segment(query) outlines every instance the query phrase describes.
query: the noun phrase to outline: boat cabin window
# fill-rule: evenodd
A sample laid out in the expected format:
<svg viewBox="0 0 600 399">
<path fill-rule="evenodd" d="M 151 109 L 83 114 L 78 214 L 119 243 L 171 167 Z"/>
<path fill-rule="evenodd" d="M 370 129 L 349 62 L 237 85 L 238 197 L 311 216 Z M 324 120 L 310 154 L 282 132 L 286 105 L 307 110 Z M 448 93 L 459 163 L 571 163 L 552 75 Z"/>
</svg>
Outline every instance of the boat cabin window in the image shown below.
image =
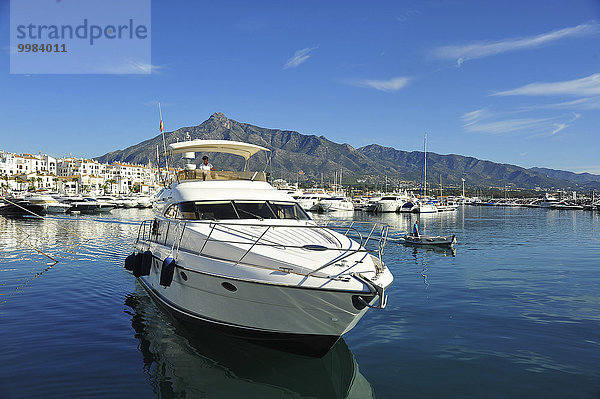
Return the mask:
<svg viewBox="0 0 600 399">
<path fill-rule="evenodd" d="M 196 202 L 182 203 L 181 206 L 191 209 L 184 213 L 185 219 L 198 220 L 233 219 L 239 219 L 239 216 L 231 201 L 221 201 L 219 202 L 216 201 L 212 202 Z"/>
<path fill-rule="evenodd" d="M 274 202 L 269 202 L 273 208 L 276 214 L 279 219 L 290 219 L 305 220 L 309 218 L 305 211 L 296 203 Z"/>
<path fill-rule="evenodd" d="M 274 211 L 272 209 L 267 202 L 263 201 L 248 202 L 234 201 L 235 208 L 242 219 L 249 219 L 253 218 L 264 219 L 272 219 L 276 218 Z"/>
<path fill-rule="evenodd" d="M 197 220 L 220 220 L 243 219 L 285 219 L 306 220 L 310 219 L 306 213 L 297 203 L 285 202 L 259 201 L 200 201 L 196 202 L 184 202 L 170 206 L 165 213 L 165 217 L 174 219 Z"/>
</svg>

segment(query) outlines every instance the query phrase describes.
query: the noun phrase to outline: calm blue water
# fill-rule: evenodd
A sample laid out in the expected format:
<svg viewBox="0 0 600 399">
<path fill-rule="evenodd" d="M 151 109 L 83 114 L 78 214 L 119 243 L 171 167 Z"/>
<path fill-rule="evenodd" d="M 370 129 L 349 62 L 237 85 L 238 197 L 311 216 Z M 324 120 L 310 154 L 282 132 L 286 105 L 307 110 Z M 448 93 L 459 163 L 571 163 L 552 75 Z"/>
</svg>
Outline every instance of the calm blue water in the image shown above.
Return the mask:
<svg viewBox="0 0 600 399">
<path fill-rule="evenodd" d="M 124 257 L 130 252 L 139 221 L 153 216 L 149 210 L 116 210 L 105 216 L 60 217 L 50 220 L 0 219 L 0 398 L 369 398 L 509 398 L 600 398 L 600 213 L 520 208 L 466 207 L 455 213 L 421 217 L 421 225 L 426 233 L 456 233 L 458 240 L 457 253 L 410 248 L 391 241 L 386 248 L 385 259 L 395 277 L 387 309 L 371 312 L 322 359 L 311 359 L 261 348 L 204 331 L 185 329 L 165 314 L 122 267 Z M 408 230 L 415 216 L 399 214 L 374 216 L 358 214 L 335 217 L 387 222 L 397 231 Z M 57 264 L 32 249 L 30 245 L 59 260 Z"/>
</svg>

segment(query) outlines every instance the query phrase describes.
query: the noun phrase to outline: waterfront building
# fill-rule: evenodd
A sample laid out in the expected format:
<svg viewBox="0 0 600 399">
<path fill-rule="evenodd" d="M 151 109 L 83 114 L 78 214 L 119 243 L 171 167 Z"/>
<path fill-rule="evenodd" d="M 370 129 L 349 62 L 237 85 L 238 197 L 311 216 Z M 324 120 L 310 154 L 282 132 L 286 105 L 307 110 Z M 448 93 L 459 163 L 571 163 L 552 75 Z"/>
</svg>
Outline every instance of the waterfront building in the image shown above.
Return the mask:
<svg viewBox="0 0 600 399">
<path fill-rule="evenodd" d="M 172 175 L 176 170 L 161 170 L 159 176 L 159 170 L 150 166 L 122 163 L 104 164 L 92 159 L 70 157 L 56 158 L 46 154 L 18 154 L 4 151 L 0 151 L 0 183 L 2 187 L 17 191 L 32 189 L 45 189 L 60 192 L 66 194 L 85 194 L 98 195 L 106 193 L 115 194 L 127 194 L 134 192 L 150 194 L 159 188 L 159 182 L 163 180 L 166 175 Z"/>
</svg>

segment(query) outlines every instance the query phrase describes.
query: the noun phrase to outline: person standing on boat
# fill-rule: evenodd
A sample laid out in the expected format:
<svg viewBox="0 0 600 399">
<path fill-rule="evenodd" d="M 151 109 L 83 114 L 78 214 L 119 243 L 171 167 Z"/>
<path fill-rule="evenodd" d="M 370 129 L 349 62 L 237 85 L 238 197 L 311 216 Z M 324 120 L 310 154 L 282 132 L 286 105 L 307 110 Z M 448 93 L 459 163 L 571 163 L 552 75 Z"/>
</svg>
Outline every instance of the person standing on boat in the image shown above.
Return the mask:
<svg viewBox="0 0 600 399">
<path fill-rule="evenodd" d="M 418 218 L 413 225 L 413 230 L 412 235 L 415 237 L 420 237 L 419 224 Z"/>
<path fill-rule="evenodd" d="M 215 170 L 212 164 L 208 163 L 208 156 L 204 155 L 202 158 L 203 163 L 200 165 L 200 169 L 202 170 L 209 171 L 213 171 Z"/>
<path fill-rule="evenodd" d="M 213 166 L 213 165 L 208 162 L 208 156 L 204 155 L 202 158 L 203 163 L 200 166 L 200 170 L 202 171 L 203 175 L 203 180 L 206 180 L 206 177 L 209 172 L 215 170 Z"/>
</svg>

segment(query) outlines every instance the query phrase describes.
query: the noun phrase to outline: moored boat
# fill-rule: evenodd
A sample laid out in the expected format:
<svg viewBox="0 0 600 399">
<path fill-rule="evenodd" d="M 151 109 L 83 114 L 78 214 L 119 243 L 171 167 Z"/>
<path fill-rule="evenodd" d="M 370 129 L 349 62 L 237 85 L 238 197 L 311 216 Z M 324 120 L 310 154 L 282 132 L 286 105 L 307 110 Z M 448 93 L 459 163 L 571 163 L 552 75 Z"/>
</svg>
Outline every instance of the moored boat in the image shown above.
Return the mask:
<svg viewBox="0 0 600 399">
<path fill-rule="evenodd" d="M 341 196 L 333 196 L 329 198 L 322 199 L 318 202 L 317 209 L 318 212 L 348 211 L 354 211 L 354 205 L 351 200 L 345 197 Z"/>
<path fill-rule="evenodd" d="M 321 191 L 306 192 L 301 195 L 294 197 L 302 208 L 307 211 L 317 211 L 319 202 L 324 199 L 329 198 L 328 194 L 321 190 Z"/>
<path fill-rule="evenodd" d="M 439 211 L 438 210 L 435 204 L 427 202 L 421 202 L 419 201 L 411 210 L 412 213 L 421 213 L 419 214 L 428 213 L 436 213 Z"/>
<path fill-rule="evenodd" d="M 68 205 L 70 207 L 67 212 L 74 213 L 94 213 L 99 212 L 100 206 L 98 202 L 83 198 L 79 197 L 60 197 L 59 201 Z"/>
<path fill-rule="evenodd" d="M 398 212 L 404 203 L 404 200 L 400 196 L 392 195 L 384 195 L 377 203 L 375 208 L 375 212 L 382 213 L 394 212 Z"/>
<path fill-rule="evenodd" d="M 323 356 L 342 335 L 352 329 L 369 308 L 384 308 L 387 301 L 386 288 L 393 282 L 393 277 L 380 256 L 387 234 L 387 227 L 374 225 L 366 229 L 357 223 L 322 226 L 313 221 L 294 198 L 271 186 L 264 171 L 251 172 L 247 170 L 248 158 L 266 148 L 244 143 L 218 140 L 198 140 L 169 144 L 170 153 L 197 152 L 220 152 L 243 156 L 247 164 L 242 172 L 195 170 L 191 167 L 178 173 L 178 179 L 159 193 L 155 205 L 156 217 L 142 223 L 132 256 L 128 257 L 126 264 L 153 298 L 177 317 L 196 324 L 206 325 L 229 334 L 262 344 L 311 356 Z"/>
<path fill-rule="evenodd" d="M 37 204 L 33 204 L 29 201 L 21 199 L 11 198 L 6 198 L 0 202 L 0 215 L 11 216 L 40 215 L 44 210 L 43 206 Z"/>
<path fill-rule="evenodd" d="M 42 206 L 43 210 L 41 211 L 44 213 L 56 213 L 61 214 L 67 212 L 71 207 L 67 204 L 61 203 L 49 194 L 44 194 L 32 193 L 25 196 L 25 199 L 32 204 Z"/>
<path fill-rule="evenodd" d="M 405 244 L 415 245 L 434 246 L 451 246 L 455 244 L 456 240 L 455 235 L 447 236 L 435 236 L 423 235 L 415 236 L 406 234 L 403 238 Z"/>
</svg>

